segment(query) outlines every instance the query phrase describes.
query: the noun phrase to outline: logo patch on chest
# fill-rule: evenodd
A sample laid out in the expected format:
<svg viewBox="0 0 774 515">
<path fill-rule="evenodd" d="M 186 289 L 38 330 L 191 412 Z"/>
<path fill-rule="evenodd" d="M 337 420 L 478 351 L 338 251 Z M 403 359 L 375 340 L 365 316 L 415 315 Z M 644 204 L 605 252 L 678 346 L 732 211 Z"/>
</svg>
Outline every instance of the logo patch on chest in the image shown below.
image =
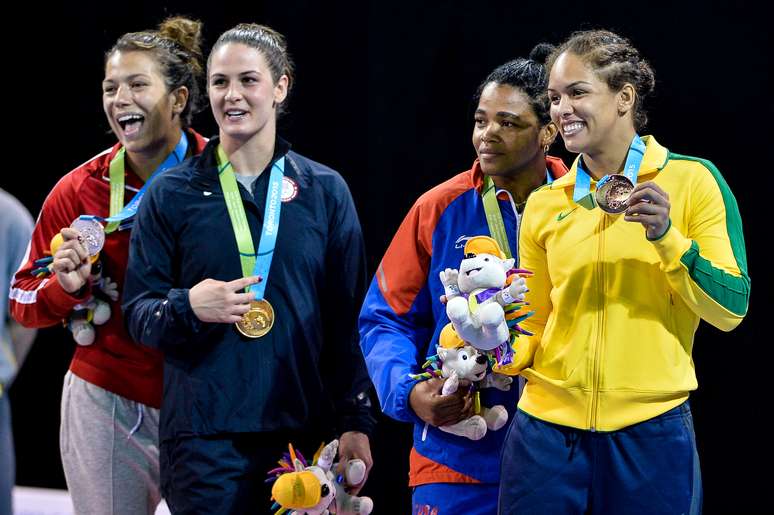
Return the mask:
<svg viewBox="0 0 774 515">
<path fill-rule="evenodd" d="M 566 212 L 560 212 L 558 216 L 557 217 L 557 222 L 560 222 L 568 216 L 577 209 L 577 205 L 576 207 Z"/>
<path fill-rule="evenodd" d="M 281 195 L 281 202 L 289 202 L 296 198 L 298 194 L 298 186 L 296 182 L 292 179 L 286 176 L 283 179 Z"/>
</svg>

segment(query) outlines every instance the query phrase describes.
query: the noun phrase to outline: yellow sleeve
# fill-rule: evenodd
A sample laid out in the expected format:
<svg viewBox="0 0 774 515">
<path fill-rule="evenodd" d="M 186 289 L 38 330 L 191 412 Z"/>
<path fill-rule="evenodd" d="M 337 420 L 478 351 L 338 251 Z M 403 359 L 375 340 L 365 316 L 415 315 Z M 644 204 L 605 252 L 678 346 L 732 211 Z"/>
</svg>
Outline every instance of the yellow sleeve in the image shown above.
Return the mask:
<svg viewBox="0 0 774 515">
<path fill-rule="evenodd" d="M 684 235 L 674 226 L 670 226 L 665 234 L 653 243 L 661 259 L 661 268 L 667 275 L 668 282 L 673 289 L 697 315 L 719 329 L 729 331 L 736 327 L 746 315 L 749 300 L 750 280 L 747 272 L 746 253 L 741 221 L 736 201 L 727 184 L 716 168 L 708 161 L 686 158 L 693 161 L 698 161 L 704 166 L 696 172 L 702 174 L 692 187 L 687 230 L 688 234 Z"/>
</svg>

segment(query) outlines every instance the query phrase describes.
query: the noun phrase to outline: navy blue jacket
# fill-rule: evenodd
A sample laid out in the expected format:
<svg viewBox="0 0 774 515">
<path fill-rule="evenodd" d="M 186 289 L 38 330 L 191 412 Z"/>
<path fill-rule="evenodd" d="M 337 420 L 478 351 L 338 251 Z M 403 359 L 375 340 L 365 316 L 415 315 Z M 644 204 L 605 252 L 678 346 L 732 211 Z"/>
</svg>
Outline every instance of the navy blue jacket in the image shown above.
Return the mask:
<svg viewBox="0 0 774 515">
<path fill-rule="evenodd" d="M 194 315 L 188 297 L 189 289 L 206 278 L 229 281 L 242 277 L 238 249 L 218 178 L 215 154 L 219 138 L 212 138 L 203 153 L 164 173 L 150 186 L 138 212 L 132 235 L 123 306 L 130 335 L 136 340 L 165 352 L 164 385 L 160 434 L 162 441 L 179 437 L 227 433 L 293 430 L 371 431 L 374 423 L 367 394 L 371 388 L 358 342 L 356 323 L 367 280 L 364 244 L 358 218 L 347 185 L 337 172 L 289 150 L 289 145 L 278 137 L 273 161 L 254 183 L 254 199 L 240 183 L 240 191 L 256 249 L 259 242 L 271 164 L 285 154 L 285 186 L 278 237 L 265 294 L 275 310 L 275 323 L 268 335 L 254 341 L 241 336 L 231 324 L 203 323 Z"/>
</svg>

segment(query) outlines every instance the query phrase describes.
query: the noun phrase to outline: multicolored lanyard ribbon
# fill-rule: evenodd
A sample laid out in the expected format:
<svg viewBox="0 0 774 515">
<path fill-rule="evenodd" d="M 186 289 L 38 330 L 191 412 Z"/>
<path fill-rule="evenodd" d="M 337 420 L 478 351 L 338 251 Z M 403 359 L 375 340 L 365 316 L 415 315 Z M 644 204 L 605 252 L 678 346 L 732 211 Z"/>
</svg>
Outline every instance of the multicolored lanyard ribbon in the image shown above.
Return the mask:
<svg viewBox="0 0 774 515">
<path fill-rule="evenodd" d="M 578 161 L 577 166 L 576 181 L 573 194 L 573 200 L 577 203 L 585 208 L 590 210 L 597 207 L 597 202 L 594 193 L 590 192 L 591 180 L 589 173 L 586 171 L 582 157 Z M 646 149 L 646 145 L 636 133 L 633 138 L 628 151 L 623 173 L 626 178 L 630 180 L 633 185 L 636 185 L 639 169 Z M 601 183 L 607 180 L 610 175 L 607 175 L 601 179 L 597 185 L 598 188 Z"/>
<path fill-rule="evenodd" d="M 508 241 L 507 234 L 497 198 L 496 188 L 493 180 L 490 176 L 485 176 L 484 181 L 484 186 L 482 194 L 483 203 L 488 226 L 492 237 L 496 240 L 501 249 L 505 254 L 508 259 L 513 258 Z"/>
<path fill-rule="evenodd" d="M 178 164 L 184 160 L 188 149 L 188 140 L 183 131 L 175 148 L 150 176 L 136 195 L 124 207 L 125 175 L 125 147 L 121 148 L 111 161 L 109 167 L 110 189 L 110 196 L 109 217 L 105 218 L 92 215 L 83 215 L 78 218 L 85 220 L 94 220 L 108 223 L 104 231 L 107 235 L 117 229 L 125 229 L 131 226 L 131 220 L 137 212 L 141 201 L 148 187 L 160 173 Z"/>
<path fill-rule="evenodd" d="M 236 179 L 233 171 L 233 167 L 221 145 L 217 146 L 218 177 L 222 188 L 233 230 L 237 241 L 243 276 L 259 275 L 264 279 L 260 282 L 250 286 L 249 291 L 255 293 L 255 299 L 259 301 L 263 299 L 268 278 L 279 229 L 281 209 L 281 193 L 285 161 L 284 156 L 274 162 L 271 169 L 262 230 L 257 255 L 255 251 L 253 241 Z"/>
</svg>

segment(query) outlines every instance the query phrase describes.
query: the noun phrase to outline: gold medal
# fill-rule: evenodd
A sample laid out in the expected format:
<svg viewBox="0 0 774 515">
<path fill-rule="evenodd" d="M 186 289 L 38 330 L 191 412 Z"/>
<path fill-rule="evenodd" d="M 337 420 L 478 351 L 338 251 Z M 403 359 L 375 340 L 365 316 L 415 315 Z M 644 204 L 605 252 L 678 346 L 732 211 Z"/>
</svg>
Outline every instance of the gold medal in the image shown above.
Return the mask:
<svg viewBox="0 0 774 515">
<path fill-rule="evenodd" d="M 250 304 L 250 310 L 242 316 L 241 320 L 235 324 L 238 331 L 247 338 L 259 338 L 267 334 L 273 326 L 275 316 L 273 308 L 267 300 L 263 299 L 258 301 L 252 301 Z"/>
</svg>

